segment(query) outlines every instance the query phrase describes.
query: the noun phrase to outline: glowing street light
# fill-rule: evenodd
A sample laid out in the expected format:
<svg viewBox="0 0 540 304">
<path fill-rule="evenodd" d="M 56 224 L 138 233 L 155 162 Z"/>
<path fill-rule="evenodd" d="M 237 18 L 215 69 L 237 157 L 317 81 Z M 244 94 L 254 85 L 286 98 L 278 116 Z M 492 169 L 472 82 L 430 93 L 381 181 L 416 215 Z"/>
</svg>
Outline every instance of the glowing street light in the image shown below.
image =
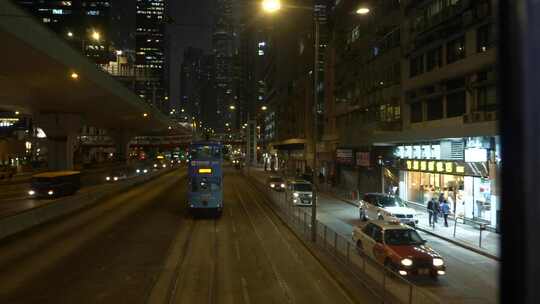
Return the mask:
<svg viewBox="0 0 540 304">
<path fill-rule="evenodd" d="M 143 117 L 147 118 L 149 116 L 148 113 L 144 112 L 146 113 L 143 113 Z"/>
<path fill-rule="evenodd" d="M 70 76 L 72 79 L 76 80 L 80 77 L 79 76 L 76 72 L 72 72 Z"/>
<path fill-rule="evenodd" d="M 262 111 L 266 111 L 268 109 L 267 106 L 263 105 L 261 108 Z"/>
<path fill-rule="evenodd" d="M 233 105 L 230 105 L 229 108 L 230 110 L 234 110 L 237 108 Z"/>
<path fill-rule="evenodd" d="M 71 38 L 71 36 L 72 38 L 74 34 L 72 33 L 74 32 L 69 31 L 67 32 L 67 36 Z"/>
<path fill-rule="evenodd" d="M 361 7 L 357 9 L 356 13 L 360 15 L 366 15 L 370 13 L 370 9 L 366 7 Z"/>
<path fill-rule="evenodd" d="M 269 13 L 273 13 L 281 9 L 281 1 L 279 0 L 263 0 L 262 3 L 262 7 L 265 12 Z"/>
<path fill-rule="evenodd" d="M 116 55 L 120 56 L 121 55 L 123 54 L 123 51 L 121 50 L 116 50 Z"/>
<path fill-rule="evenodd" d="M 93 31 L 91 37 L 93 40 L 98 41 L 100 40 L 101 36 L 99 32 L 95 31 Z"/>
</svg>

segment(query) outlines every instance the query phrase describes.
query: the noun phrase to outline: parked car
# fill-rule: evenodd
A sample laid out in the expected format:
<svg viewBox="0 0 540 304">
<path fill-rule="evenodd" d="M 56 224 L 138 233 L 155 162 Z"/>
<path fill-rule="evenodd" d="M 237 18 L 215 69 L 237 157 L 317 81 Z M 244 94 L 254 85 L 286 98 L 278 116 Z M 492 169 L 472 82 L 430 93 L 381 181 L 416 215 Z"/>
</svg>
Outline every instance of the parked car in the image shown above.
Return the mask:
<svg viewBox="0 0 540 304">
<path fill-rule="evenodd" d="M 381 193 L 366 193 L 360 201 L 359 206 L 359 217 L 363 220 L 376 220 L 374 219 L 383 220 L 394 220 L 396 219 L 405 224 L 408 224 L 414 226 L 418 223 L 415 210 L 411 208 L 399 197 Z"/>
<path fill-rule="evenodd" d="M 364 226 L 353 228 L 352 238 L 356 246 L 358 251 L 372 258 L 398 274 L 402 276 L 409 276 L 413 275 L 424 276 L 430 276 L 435 279 L 442 275 L 446 275 L 446 266 L 444 260 L 438 253 L 428 246 L 415 229 L 407 225 L 394 221 L 389 222 L 387 221 L 376 220 L 367 222 Z"/>
<path fill-rule="evenodd" d="M 284 191 L 286 186 L 285 180 L 282 178 L 278 176 L 270 176 L 267 180 L 267 185 L 271 188 L 276 191 Z"/>
<path fill-rule="evenodd" d="M 301 206 L 311 206 L 313 201 L 313 188 L 311 183 L 307 181 L 303 180 L 292 180 L 287 183 L 286 188 L 286 199 L 294 205 Z"/>
</svg>

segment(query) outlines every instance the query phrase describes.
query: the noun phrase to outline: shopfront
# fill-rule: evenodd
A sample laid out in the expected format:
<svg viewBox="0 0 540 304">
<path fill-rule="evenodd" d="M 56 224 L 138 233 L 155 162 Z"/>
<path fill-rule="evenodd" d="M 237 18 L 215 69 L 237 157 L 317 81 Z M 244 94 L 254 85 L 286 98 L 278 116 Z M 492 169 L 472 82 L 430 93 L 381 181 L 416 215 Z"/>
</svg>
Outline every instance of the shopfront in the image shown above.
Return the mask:
<svg viewBox="0 0 540 304">
<path fill-rule="evenodd" d="M 467 219 L 485 223 L 493 227 L 496 227 L 498 205 L 497 196 L 492 186 L 494 184 L 493 173 L 490 177 L 488 162 L 443 161 L 431 160 L 416 160 L 400 159 L 398 163 L 400 171 L 400 177 L 399 194 L 402 199 L 413 202 L 419 203 L 426 206 L 428 201 L 432 198 L 438 199 L 441 194 L 449 203 L 454 214 Z"/>
</svg>

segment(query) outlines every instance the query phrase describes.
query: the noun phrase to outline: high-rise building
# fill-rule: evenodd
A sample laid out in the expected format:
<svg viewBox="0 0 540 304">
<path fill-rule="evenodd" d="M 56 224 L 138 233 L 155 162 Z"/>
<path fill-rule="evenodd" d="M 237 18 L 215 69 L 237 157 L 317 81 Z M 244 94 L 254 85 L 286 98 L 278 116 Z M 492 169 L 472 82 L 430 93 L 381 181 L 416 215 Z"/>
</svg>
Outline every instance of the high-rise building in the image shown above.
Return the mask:
<svg viewBox="0 0 540 304">
<path fill-rule="evenodd" d="M 142 98 L 151 104 L 162 110 L 167 111 L 169 102 L 167 86 L 164 79 L 165 61 L 164 39 L 165 5 L 165 0 L 137 0 L 136 15 L 136 64 L 137 68 L 147 70 L 150 77 L 138 83 L 136 87 L 136 93 Z"/>
<path fill-rule="evenodd" d="M 105 0 L 54 1 L 20 0 L 17 2 L 44 24 L 68 41 L 77 49 L 82 50 L 86 56 L 90 58 L 97 63 L 107 63 L 111 57 L 110 28 L 110 7 L 111 1 Z"/>
<path fill-rule="evenodd" d="M 204 53 L 202 49 L 188 47 L 184 52 L 183 61 L 181 67 L 180 83 L 181 99 L 180 107 L 183 108 L 190 117 L 194 117 L 201 118 L 201 96 L 200 83 L 205 75 L 202 75 L 202 66 Z"/>
<path fill-rule="evenodd" d="M 216 121 L 212 121 L 212 128 L 219 130 L 224 130 L 225 122 L 231 120 L 231 113 L 226 109 L 229 105 L 234 103 L 234 99 L 232 87 L 233 70 L 232 63 L 234 42 L 233 37 L 233 0 L 217 0 L 215 9 L 216 13 L 213 33 L 212 38 L 212 45 L 214 56 L 216 97 L 215 104 Z"/>
<path fill-rule="evenodd" d="M 215 78 L 215 58 L 213 54 L 203 55 L 200 65 L 199 84 L 198 90 L 200 93 L 201 115 L 199 119 L 205 123 L 208 126 L 215 129 L 213 122 L 217 121 L 219 115 L 216 110 L 216 101 Z"/>
</svg>

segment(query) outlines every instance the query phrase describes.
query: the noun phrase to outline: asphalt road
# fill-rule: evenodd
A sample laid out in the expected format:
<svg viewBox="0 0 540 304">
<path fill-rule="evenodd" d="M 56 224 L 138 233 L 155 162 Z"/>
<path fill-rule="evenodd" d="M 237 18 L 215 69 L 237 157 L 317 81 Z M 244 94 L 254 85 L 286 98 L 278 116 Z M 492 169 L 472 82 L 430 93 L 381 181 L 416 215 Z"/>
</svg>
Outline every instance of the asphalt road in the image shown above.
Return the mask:
<svg viewBox="0 0 540 304">
<path fill-rule="evenodd" d="M 0 185 L 0 218 L 5 217 L 20 212 L 47 204 L 53 203 L 55 199 L 44 199 L 33 198 L 28 196 L 28 192 L 30 189 L 30 182 L 22 182 L 24 183 L 4 184 Z M 104 179 L 113 172 L 118 170 L 118 164 L 113 168 L 100 168 L 96 170 L 90 170 L 82 172 L 81 180 L 82 188 L 77 192 L 82 193 L 92 192 L 102 187 L 107 187 L 113 182 L 108 182 Z M 137 176 L 135 169 L 142 165 L 135 163 L 120 171 L 127 173 L 127 178 L 132 178 Z"/>
<path fill-rule="evenodd" d="M 185 181 L 182 170 L 177 170 L 107 200 L 92 208 L 0 242 L 0 303 L 268 303 L 375 303 L 368 291 L 361 292 L 362 297 L 353 299 L 295 237 L 264 204 L 258 192 L 241 177 L 233 173 L 225 176 L 225 209 L 221 218 L 192 218 L 186 211 Z"/>
</svg>

